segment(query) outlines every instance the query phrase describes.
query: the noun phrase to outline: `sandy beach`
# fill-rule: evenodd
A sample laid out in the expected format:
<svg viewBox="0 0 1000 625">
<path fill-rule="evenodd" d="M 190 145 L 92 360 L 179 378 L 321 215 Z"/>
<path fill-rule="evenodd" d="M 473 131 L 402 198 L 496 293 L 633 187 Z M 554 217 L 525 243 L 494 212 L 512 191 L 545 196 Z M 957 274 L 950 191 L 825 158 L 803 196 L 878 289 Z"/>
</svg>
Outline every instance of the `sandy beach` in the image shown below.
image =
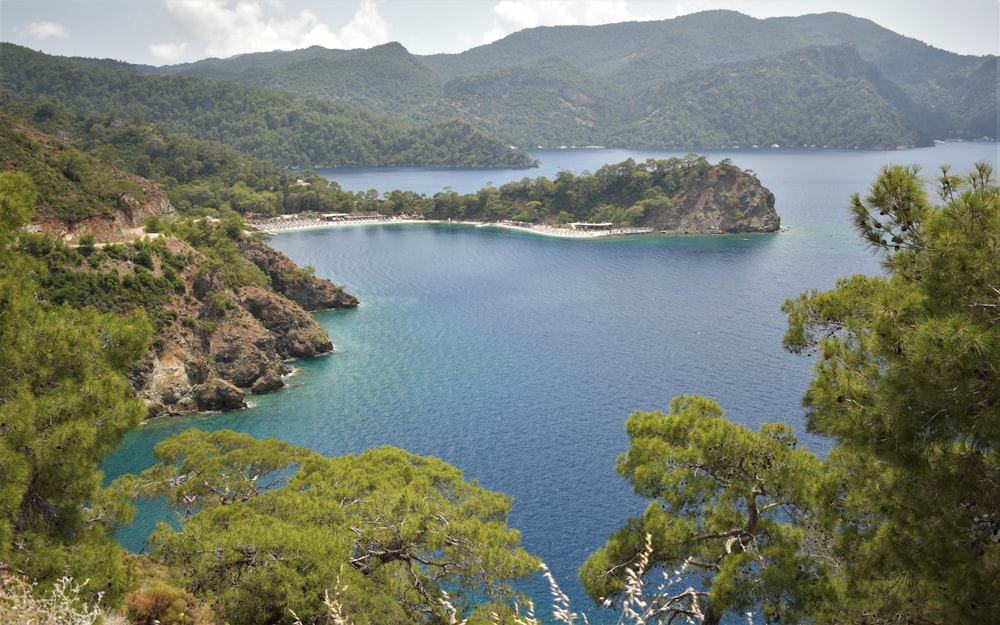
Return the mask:
<svg viewBox="0 0 1000 625">
<path fill-rule="evenodd" d="M 483 228 L 501 228 L 526 232 L 547 236 L 565 238 L 591 238 L 645 234 L 653 233 L 652 228 L 615 228 L 595 230 L 589 230 L 538 225 L 517 224 L 510 222 L 480 222 L 414 219 L 405 217 L 372 217 L 335 221 L 319 218 L 296 216 L 250 222 L 251 227 L 264 232 L 278 232 L 290 230 L 321 228 L 334 228 L 377 225 L 406 224 L 457 224 Z"/>
</svg>

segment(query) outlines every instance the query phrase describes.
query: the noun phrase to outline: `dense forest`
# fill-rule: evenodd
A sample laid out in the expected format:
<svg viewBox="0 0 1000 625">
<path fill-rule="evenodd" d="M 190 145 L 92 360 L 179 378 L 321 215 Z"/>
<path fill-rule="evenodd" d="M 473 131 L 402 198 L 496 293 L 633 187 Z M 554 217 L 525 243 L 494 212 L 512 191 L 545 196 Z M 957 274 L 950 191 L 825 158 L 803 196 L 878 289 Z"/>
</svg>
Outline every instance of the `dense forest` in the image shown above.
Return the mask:
<svg viewBox="0 0 1000 625">
<path fill-rule="evenodd" d="M 298 97 L 357 104 L 390 116 L 420 122 L 462 117 L 519 146 L 594 145 L 684 149 L 760 145 L 890 148 L 929 144 L 933 139 L 996 137 L 998 90 L 995 79 L 998 58 L 959 56 L 901 36 L 864 19 L 836 13 L 759 20 L 731 11 L 706 11 L 663 21 L 524 29 L 496 42 L 456 54 L 415 56 L 395 42 L 366 50 L 328 50 L 317 47 L 291 52 L 262 53 L 163 67 L 128 66 L 131 70 L 162 75 L 211 77 L 282 90 Z"/>
<path fill-rule="evenodd" d="M 665 21 L 523 30 L 494 43 L 453 55 L 414 56 L 397 43 L 352 51 L 312 48 L 289 52 L 278 51 L 157 68 L 103 60 L 54 57 L 9 44 L 0 44 L 1 101 L 68 106 L 76 111 L 111 114 L 126 120 L 166 124 L 170 131 L 225 143 L 257 158 L 288 167 L 423 165 L 474 167 L 530 166 L 534 163 L 523 150 L 538 146 L 591 145 L 704 150 L 719 147 L 765 145 L 884 149 L 931 144 L 935 139 L 995 137 L 1000 89 L 996 84 L 998 56 L 968 57 L 939 50 L 857 18 L 837 13 L 761 20 L 726 11 L 711 11 Z"/>
<path fill-rule="evenodd" d="M 472 123 L 454 117 L 417 125 L 365 110 L 357 105 L 312 99 L 299 100 L 284 92 L 206 78 L 149 76 L 121 70 L 111 70 L 39 53 L 12 44 L 0 43 L 0 72 L 4 77 L 0 103 L 24 102 L 34 106 L 63 107 L 86 114 L 106 114 L 138 123 L 160 123 L 175 132 L 224 143 L 256 158 L 289 167 L 424 165 L 476 167 L 531 166 L 535 161 Z"/>
</svg>

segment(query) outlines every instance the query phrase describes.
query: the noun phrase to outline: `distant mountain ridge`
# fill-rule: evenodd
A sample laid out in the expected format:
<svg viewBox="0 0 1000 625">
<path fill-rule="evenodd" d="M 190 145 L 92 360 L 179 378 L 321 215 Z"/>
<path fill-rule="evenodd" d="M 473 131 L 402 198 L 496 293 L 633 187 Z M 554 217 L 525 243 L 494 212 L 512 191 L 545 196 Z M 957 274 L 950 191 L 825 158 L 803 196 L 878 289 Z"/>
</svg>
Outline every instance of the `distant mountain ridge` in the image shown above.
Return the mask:
<svg viewBox="0 0 1000 625">
<path fill-rule="evenodd" d="M 881 149 L 929 145 L 936 139 L 998 138 L 999 58 L 956 55 L 897 34 L 870 21 L 841 13 L 760 19 L 721 9 L 661 21 L 531 28 L 459 54 L 413 55 L 396 42 L 359 50 L 308 49 L 249 54 L 158 68 L 89 59 L 58 60 L 96 67 L 109 74 L 81 81 L 95 86 L 105 107 L 137 108 L 127 98 L 144 98 L 149 90 L 168 100 L 177 89 L 197 92 L 193 102 L 174 102 L 167 117 L 174 128 L 201 138 L 224 141 L 260 158 L 295 165 L 427 165 L 492 166 L 531 165 L 526 155 L 509 150 L 566 145 L 700 150 L 736 146 L 767 145 Z M 6 87 L 18 96 L 78 97 L 79 80 L 67 95 L 52 85 L 71 72 L 67 66 L 36 80 L 10 81 L 2 58 Z M 163 105 L 155 100 L 138 108 L 151 121 Z"/>
<path fill-rule="evenodd" d="M 929 144 L 935 139 L 997 137 L 997 56 L 965 57 L 904 37 L 867 20 L 840 13 L 761 19 L 719 9 L 661 21 L 531 28 L 459 54 L 415 56 L 396 42 L 367 50 L 335 51 L 316 47 L 293 52 L 271 52 L 142 70 L 164 74 L 196 74 L 281 89 L 300 97 L 316 97 L 361 105 L 370 110 L 415 121 L 462 117 L 519 146 L 572 144 L 696 149 L 754 144 L 786 144 L 857 148 L 888 148 Z M 767 119 L 780 121 L 780 129 L 724 112 L 746 108 L 749 103 Z M 706 84 L 705 77 L 735 72 L 733 79 Z"/>
<path fill-rule="evenodd" d="M 104 60 L 90 61 L 51 56 L 9 43 L 0 43 L 0 106 L 18 115 L 53 117 L 52 111 L 59 107 L 81 117 L 94 115 L 126 121 L 165 125 L 195 138 L 225 143 L 249 155 L 286 167 L 386 166 L 430 165 L 444 167 L 528 167 L 535 163 L 523 150 L 517 150 L 472 122 L 454 116 L 416 122 L 371 111 L 370 107 L 343 101 L 298 98 L 287 91 L 192 75 L 161 76 L 143 73 L 138 66 Z"/>
</svg>

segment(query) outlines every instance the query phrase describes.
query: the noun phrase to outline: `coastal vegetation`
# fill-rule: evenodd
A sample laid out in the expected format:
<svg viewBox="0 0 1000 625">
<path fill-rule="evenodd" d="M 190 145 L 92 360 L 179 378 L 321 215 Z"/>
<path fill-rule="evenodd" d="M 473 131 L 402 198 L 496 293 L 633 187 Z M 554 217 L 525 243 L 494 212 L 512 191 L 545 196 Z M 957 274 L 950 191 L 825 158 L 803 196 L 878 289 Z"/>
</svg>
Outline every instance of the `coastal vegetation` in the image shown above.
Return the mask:
<svg viewBox="0 0 1000 625">
<path fill-rule="evenodd" d="M 636 411 L 625 425 L 632 445 L 619 461 L 619 471 L 650 504 L 642 516 L 627 521 L 580 569 L 586 588 L 600 604 L 619 605 L 634 622 L 718 622 L 749 611 L 768 622 L 973 623 L 998 619 L 992 599 L 1000 560 L 995 389 L 997 271 L 991 257 L 1000 228 L 1000 189 L 991 166 L 982 163 L 962 177 L 944 169 L 935 203 L 914 167 L 888 166 L 852 205 L 858 232 L 884 259 L 885 275 L 847 277 L 830 291 L 806 293 L 785 303 L 788 350 L 817 356 L 815 376 L 805 396 L 809 430 L 834 442 L 824 460 L 801 448 L 786 425 L 769 423 L 754 431 L 728 422 L 718 404 L 699 396 L 678 396 L 667 413 Z M 533 619 L 515 585 L 539 566 L 506 523 L 511 500 L 466 481 L 455 466 L 388 447 L 342 458 L 324 458 L 307 449 L 230 432 L 187 431 L 157 447 L 158 465 L 102 489 L 97 464 L 146 413 L 125 376 L 149 346 L 155 325 L 142 309 L 95 310 L 96 301 L 49 299 L 45 281 L 60 257 L 72 265 L 102 251 L 90 240 L 70 249 L 25 231 L 36 197 L 31 179 L 23 173 L 0 173 L 4 300 L 0 325 L 5 375 L 0 390 L 0 461 L 8 478 L 0 495 L 4 574 L 12 593 L 0 599 L 2 609 L 28 602 L 26 592 L 66 597 L 84 614 L 98 603 L 166 622 L 322 622 L 335 616 L 353 622 L 500 622 Z M 141 564 L 121 551 L 110 532 L 133 515 L 131 499 L 164 497 L 179 512 L 177 525 L 160 525 Z M 240 223 L 200 221 L 161 227 L 206 245 Z M 267 270 L 220 279 L 259 282 Z M 567 607 L 556 610 L 563 623 L 580 617 Z M 130 258 L 134 266 L 146 263 L 141 244 Z M 661 587 L 649 585 L 671 568 Z"/>
<path fill-rule="evenodd" d="M 698 222 L 696 207 L 708 204 L 710 212 L 730 222 L 717 231 L 776 231 L 780 222 L 773 208 L 773 195 L 761 186 L 756 177 L 727 160 L 713 166 L 704 156 L 691 154 L 684 158 L 650 159 L 641 164 L 629 159 L 621 163 L 605 165 L 595 172 L 578 175 L 563 171 L 553 181 L 545 177 L 528 178 L 464 195 L 446 191 L 436 194 L 421 215 L 426 218 L 439 219 L 565 224 L 576 222 L 611 223 L 619 227 L 652 226 L 658 229 L 683 232 L 712 232 L 714 228 Z"/>
</svg>

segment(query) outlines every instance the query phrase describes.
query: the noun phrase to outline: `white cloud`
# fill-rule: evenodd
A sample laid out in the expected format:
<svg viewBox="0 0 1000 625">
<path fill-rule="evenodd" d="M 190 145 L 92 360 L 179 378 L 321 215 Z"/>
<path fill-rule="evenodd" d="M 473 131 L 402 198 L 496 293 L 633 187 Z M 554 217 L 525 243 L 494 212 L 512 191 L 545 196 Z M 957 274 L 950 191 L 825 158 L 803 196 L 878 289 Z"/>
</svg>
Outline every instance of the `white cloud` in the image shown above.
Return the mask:
<svg viewBox="0 0 1000 625">
<path fill-rule="evenodd" d="M 489 43 L 521 29 L 551 25 L 592 25 L 649 19 L 648 16 L 636 14 L 629 6 L 626 0 L 503 0 L 494 7 L 494 24 L 492 29 L 483 36 L 483 43 Z"/>
<path fill-rule="evenodd" d="M 363 0 L 351 20 L 344 28 L 340 30 L 338 35 L 343 48 L 364 48 L 386 43 L 389 37 L 389 29 L 387 23 L 380 15 L 374 0 Z"/>
<path fill-rule="evenodd" d="M 65 39 L 68 35 L 68 31 L 60 24 L 49 21 L 42 21 L 38 22 L 32 22 L 27 25 L 28 32 L 34 37 L 40 39 L 48 39 L 52 38 L 59 39 Z"/>
<path fill-rule="evenodd" d="M 159 44 L 153 44 L 148 47 L 154 57 L 169 64 L 182 62 L 188 58 L 188 44 L 163 43 Z"/>
<path fill-rule="evenodd" d="M 337 31 L 332 30 L 308 10 L 289 12 L 285 3 L 275 0 L 164 0 L 163 6 L 186 41 L 181 43 L 171 42 L 152 45 L 149 50 L 160 59 L 170 62 L 197 56 L 228 57 L 242 53 L 268 51 L 279 49 L 289 50 L 318 45 L 330 48 L 347 48 L 368 47 L 387 42 L 388 27 L 379 14 L 375 0 L 359 0 L 357 9 L 347 24 Z"/>
</svg>

